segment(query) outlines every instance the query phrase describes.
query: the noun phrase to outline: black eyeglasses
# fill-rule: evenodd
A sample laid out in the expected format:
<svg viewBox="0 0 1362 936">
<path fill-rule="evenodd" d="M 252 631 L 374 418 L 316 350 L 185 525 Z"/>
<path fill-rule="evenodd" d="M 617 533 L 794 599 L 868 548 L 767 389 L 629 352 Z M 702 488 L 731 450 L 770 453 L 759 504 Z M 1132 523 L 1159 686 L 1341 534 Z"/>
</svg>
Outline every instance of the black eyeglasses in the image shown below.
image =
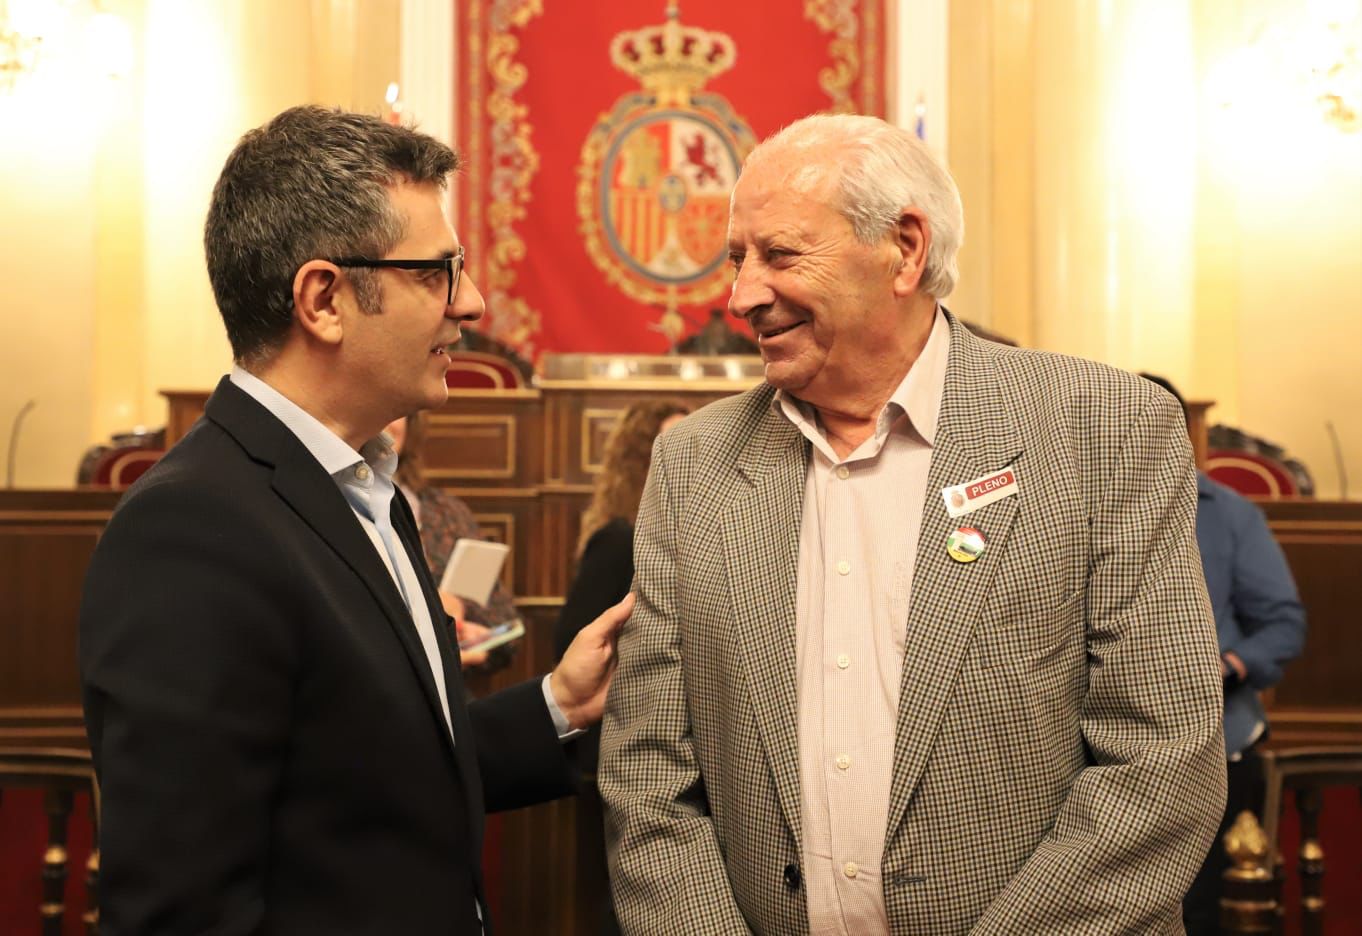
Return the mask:
<svg viewBox="0 0 1362 936">
<path fill-rule="evenodd" d="M 464 262 L 464 247 L 460 246 L 454 256 L 436 259 L 374 259 L 358 257 L 347 257 L 328 261 L 340 267 L 371 268 L 393 268 L 409 270 L 443 269 L 446 273 L 447 287 L 446 307 L 451 305 L 454 297 L 457 293 Z"/>
</svg>

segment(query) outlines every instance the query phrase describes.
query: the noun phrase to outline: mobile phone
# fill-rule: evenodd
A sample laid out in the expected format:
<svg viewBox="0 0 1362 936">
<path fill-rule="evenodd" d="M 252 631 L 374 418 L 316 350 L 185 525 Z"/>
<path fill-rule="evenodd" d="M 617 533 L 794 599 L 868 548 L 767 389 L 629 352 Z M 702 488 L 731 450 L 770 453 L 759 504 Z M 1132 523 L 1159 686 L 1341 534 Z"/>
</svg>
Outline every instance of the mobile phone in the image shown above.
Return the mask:
<svg viewBox="0 0 1362 936">
<path fill-rule="evenodd" d="M 475 643 L 460 643 L 461 652 L 485 652 L 522 637 L 526 631 L 522 619 L 517 617 L 490 629 L 490 633 Z"/>
</svg>

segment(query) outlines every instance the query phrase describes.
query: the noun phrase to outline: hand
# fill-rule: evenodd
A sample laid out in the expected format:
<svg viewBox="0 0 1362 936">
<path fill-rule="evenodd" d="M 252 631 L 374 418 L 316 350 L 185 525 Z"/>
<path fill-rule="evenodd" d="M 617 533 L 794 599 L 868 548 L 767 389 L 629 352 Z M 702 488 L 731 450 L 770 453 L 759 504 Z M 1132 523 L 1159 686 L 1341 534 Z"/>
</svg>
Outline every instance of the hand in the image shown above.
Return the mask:
<svg viewBox="0 0 1362 936">
<path fill-rule="evenodd" d="M 490 628 L 471 622 L 461 622 L 457 632 L 459 642 L 474 645 L 486 639 L 491 633 Z M 485 650 L 477 651 L 470 651 L 460 648 L 460 664 L 465 670 L 485 664 L 488 660 L 490 651 Z"/>
<path fill-rule="evenodd" d="M 1247 669 L 1242 660 L 1232 651 L 1228 651 L 1221 655 L 1222 678 L 1230 676 L 1232 672 L 1239 683 L 1247 680 Z"/>
<path fill-rule="evenodd" d="M 606 695 L 617 661 L 615 650 L 617 638 L 633 607 L 634 597 L 632 592 L 578 633 L 550 677 L 550 686 L 555 701 L 573 729 L 585 728 L 597 723 L 602 717 Z"/>
<path fill-rule="evenodd" d="M 464 603 L 459 597 L 442 590 L 438 592 L 442 604 L 446 613 L 458 623 L 463 622 L 466 616 L 466 608 Z"/>
</svg>

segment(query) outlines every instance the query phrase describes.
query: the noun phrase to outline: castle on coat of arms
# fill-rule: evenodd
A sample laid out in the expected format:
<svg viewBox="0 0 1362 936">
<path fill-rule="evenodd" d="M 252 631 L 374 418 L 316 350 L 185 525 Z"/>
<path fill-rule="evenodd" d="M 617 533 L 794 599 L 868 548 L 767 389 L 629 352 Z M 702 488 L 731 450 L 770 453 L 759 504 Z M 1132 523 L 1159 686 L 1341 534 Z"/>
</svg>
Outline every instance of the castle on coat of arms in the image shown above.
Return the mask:
<svg viewBox="0 0 1362 936">
<path fill-rule="evenodd" d="M 576 204 L 588 254 L 609 281 L 629 297 L 663 308 L 659 328 L 674 342 L 686 327 L 676 308 L 715 299 L 730 286 L 726 241 L 729 198 L 743 160 L 755 144 L 753 132 L 722 96 L 700 91 L 707 81 L 734 66 L 737 45 L 725 34 L 682 25 L 677 4 L 671 2 L 664 23 L 615 35 L 610 47 L 612 64 L 639 80 L 642 90 L 624 95 L 595 123 L 582 148 Z"/>
</svg>

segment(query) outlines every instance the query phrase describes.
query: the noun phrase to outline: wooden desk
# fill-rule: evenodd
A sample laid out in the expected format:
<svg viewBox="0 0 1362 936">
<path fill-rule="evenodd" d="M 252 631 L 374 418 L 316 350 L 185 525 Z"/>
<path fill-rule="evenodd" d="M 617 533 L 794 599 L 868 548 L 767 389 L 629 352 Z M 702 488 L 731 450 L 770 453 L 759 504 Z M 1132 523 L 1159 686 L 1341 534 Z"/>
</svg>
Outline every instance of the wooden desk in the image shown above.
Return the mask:
<svg viewBox="0 0 1362 936">
<path fill-rule="evenodd" d="M 4 491 L 0 491 L 0 593 L 5 604 L 0 626 L 0 746 L 84 747 L 86 743 L 82 716 L 76 645 L 81 582 L 97 541 L 120 495 L 106 490 Z"/>
</svg>

